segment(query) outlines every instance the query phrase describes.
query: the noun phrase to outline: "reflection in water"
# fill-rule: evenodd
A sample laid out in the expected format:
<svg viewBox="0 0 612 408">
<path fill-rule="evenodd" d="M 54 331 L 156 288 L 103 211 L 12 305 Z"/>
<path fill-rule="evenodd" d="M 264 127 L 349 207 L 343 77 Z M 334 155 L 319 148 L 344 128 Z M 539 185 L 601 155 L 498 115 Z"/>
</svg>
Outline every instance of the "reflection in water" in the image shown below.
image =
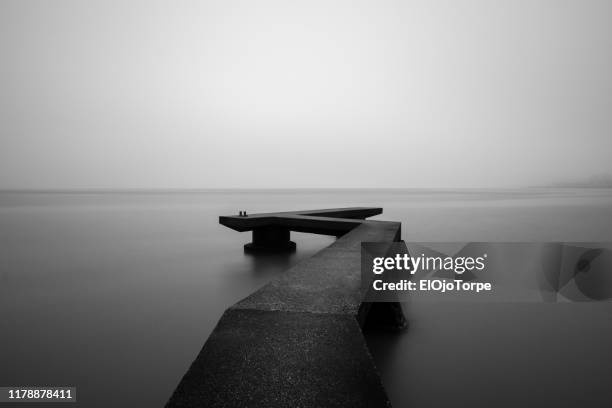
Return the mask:
<svg viewBox="0 0 612 408">
<path fill-rule="evenodd" d="M 276 269 L 283 271 L 289 269 L 295 262 L 295 254 L 287 253 L 280 253 L 278 254 L 247 254 L 251 261 L 250 265 L 254 275 L 268 275 L 272 271 Z"/>
</svg>

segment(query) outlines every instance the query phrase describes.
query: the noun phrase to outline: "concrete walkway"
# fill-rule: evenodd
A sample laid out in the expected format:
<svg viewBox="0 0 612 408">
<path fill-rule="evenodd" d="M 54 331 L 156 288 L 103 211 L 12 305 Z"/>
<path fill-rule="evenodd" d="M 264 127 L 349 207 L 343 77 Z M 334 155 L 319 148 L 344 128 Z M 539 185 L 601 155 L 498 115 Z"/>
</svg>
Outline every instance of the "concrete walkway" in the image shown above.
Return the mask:
<svg viewBox="0 0 612 408">
<path fill-rule="evenodd" d="M 361 329 L 374 314 L 387 313 L 394 314 L 391 320 L 403 327 L 406 323 L 397 304 L 376 304 L 377 310 L 361 302 L 361 242 L 391 242 L 400 240 L 401 224 L 396 222 L 372 221 L 362 219 L 382 212 L 381 208 L 352 208 L 327 210 L 220 217 L 220 223 L 240 231 L 254 231 L 258 228 L 288 229 L 282 233 L 281 241 L 289 238 L 288 231 L 314 232 L 340 236 L 334 243 L 291 269 L 227 310 L 168 402 L 166 407 L 389 407 L 390 404 L 362 334 Z M 275 236 L 265 246 L 278 242 Z"/>
</svg>

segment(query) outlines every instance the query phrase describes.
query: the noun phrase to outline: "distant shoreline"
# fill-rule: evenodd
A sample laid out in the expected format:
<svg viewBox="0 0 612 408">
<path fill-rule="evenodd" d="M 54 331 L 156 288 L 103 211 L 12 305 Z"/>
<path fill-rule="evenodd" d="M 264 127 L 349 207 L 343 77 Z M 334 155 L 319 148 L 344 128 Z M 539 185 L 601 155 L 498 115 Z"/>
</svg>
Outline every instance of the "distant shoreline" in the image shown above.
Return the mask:
<svg viewBox="0 0 612 408">
<path fill-rule="evenodd" d="M 423 193 L 470 193 L 493 192 L 522 192 L 572 190 L 612 190 L 612 185 L 605 185 L 601 186 L 562 184 L 564 185 L 542 186 L 508 187 L 498 188 L 493 187 L 471 188 L 379 188 L 372 187 L 360 188 L 203 188 L 199 189 L 177 188 L 121 188 L 117 189 L 111 188 L 85 188 L 63 189 L 0 189 L 0 193 L 47 194 L 167 194 L 171 193 L 186 194 L 219 193 L 338 193 L 362 192 L 367 193 L 373 192 L 400 193 L 408 192 Z"/>
</svg>

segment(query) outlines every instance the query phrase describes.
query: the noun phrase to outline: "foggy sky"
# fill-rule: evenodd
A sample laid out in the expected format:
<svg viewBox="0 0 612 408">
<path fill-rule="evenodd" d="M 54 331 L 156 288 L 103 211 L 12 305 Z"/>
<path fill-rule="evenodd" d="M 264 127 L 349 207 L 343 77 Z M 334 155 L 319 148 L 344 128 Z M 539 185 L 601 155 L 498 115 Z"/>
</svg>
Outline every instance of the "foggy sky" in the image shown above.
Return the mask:
<svg viewBox="0 0 612 408">
<path fill-rule="evenodd" d="M 0 1 L 0 188 L 146 188 L 321 187 L 503 187 L 572 181 L 612 172 L 612 25 L 612 1 L 572 0 L 322 1 L 109 1 Z"/>
</svg>

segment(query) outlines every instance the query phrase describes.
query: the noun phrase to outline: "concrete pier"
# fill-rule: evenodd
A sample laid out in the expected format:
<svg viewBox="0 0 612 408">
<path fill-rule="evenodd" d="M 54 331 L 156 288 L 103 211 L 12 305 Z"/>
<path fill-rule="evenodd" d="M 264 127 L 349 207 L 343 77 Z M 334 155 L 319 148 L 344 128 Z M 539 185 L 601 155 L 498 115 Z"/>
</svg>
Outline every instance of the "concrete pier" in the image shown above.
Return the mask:
<svg viewBox="0 0 612 408">
<path fill-rule="evenodd" d="M 251 243 L 245 244 L 244 248 L 246 252 L 290 252 L 296 250 L 296 244 L 290 240 L 290 231 L 302 232 L 336 236 L 341 236 L 361 224 L 360 220 L 382 213 L 382 208 L 365 207 L 347 208 L 287 212 L 255 214 L 246 216 L 239 215 L 231 216 L 220 216 L 219 223 L 240 232 L 252 231 L 253 237 Z"/>
<path fill-rule="evenodd" d="M 220 223 L 239 231 L 253 231 L 254 244 L 270 247 L 274 242 L 285 245 L 291 231 L 310 232 L 340 237 L 334 243 L 291 269 L 227 310 L 168 402 L 166 407 L 390 407 L 389 401 L 361 331 L 365 325 L 380 323 L 387 328 L 402 329 L 406 323 L 399 304 L 362 304 L 360 261 L 361 242 L 391 242 L 400 240 L 401 224 L 396 222 L 372 221 L 364 219 L 382 212 L 382 208 L 350 208 L 340 209 L 220 217 Z"/>
</svg>

